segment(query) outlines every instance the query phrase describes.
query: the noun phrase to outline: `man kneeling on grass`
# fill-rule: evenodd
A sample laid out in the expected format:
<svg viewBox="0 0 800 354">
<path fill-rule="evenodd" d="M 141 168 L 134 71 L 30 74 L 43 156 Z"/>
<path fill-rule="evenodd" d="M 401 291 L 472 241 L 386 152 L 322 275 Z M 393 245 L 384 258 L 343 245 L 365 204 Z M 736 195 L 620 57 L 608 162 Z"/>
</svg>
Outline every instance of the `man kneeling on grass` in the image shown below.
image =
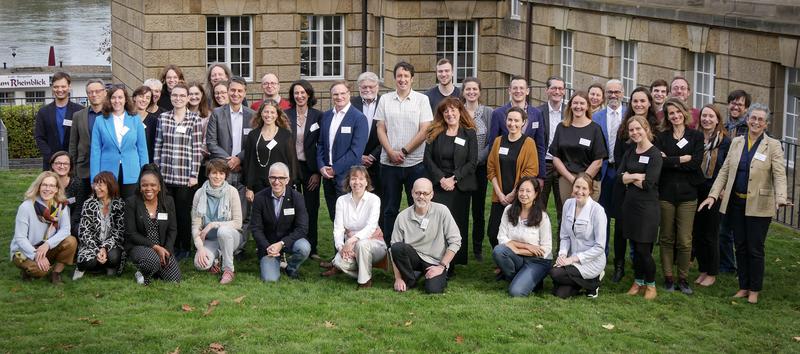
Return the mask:
<svg viewBox="0 0 800 354">
<path fill-rule="evenodd" d="M 391 240 L 391 251 L 395 280 L 394 287 L 396 291 L 403 292 L 416 286 L 419 275 L 424 271 L 425 279 L 425 290 L 429 293 L 442 293 L 447 285 L 447 271 L 453 258 L 461 245 L 461 237 L 458 227 L 446 206 L 431 201 L 433 197 L 433 187 L 431 181 L 426 178 L 420 178 L 414 182 L 412 193 L 415 204 L 400 212 L 395 222 Z"/>
</svg>

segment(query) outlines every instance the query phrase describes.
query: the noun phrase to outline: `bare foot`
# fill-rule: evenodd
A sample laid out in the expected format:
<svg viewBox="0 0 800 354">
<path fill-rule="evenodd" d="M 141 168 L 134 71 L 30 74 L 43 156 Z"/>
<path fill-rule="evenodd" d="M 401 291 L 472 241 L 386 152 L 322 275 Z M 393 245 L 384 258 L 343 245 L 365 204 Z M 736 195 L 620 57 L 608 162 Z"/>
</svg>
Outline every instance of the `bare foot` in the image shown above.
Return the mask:
<svg viewBox="0 0 800 354">
<path fill-rule="evenodd" d="M 699 284 L 700 284 L 706 279 L 707 275 L 707 273 L 700 273 L 700 274 L 696 280 L 695 279 L 694 283 Z"/>
<path fill-rule="evenodd" d="M 747 290 L 741 289 L 737 291 L 738 292 L 734 295 L 732 296 L 735 298 L 743 298 L 748 296 L 749 295 L 749 291 Z"/>
<path fill-rule="evenodd" d="M 748 302 L 751 304 L 757 304 L 758 302 L 758 300 L 759 292 L 755 291 L 750 291 L 748 297 Z"/>
<path fill-rule="evenodd" d="M 716 280 L 716 277 L 714 276 L 707 276 L 700 284 L 701 286 L 708 287 L 714 284 Z"/>
</svg>

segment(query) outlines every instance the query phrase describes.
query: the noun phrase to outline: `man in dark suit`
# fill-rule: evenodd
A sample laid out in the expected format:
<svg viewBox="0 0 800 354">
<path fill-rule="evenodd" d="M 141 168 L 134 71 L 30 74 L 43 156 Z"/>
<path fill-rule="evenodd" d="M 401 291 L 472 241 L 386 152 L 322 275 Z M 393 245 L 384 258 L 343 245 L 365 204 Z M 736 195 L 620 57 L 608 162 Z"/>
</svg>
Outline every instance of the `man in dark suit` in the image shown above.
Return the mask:
<svg viewBox="0 0 800 354">
<path fill-rule="evenodd" d="M 102 107 L 106 99 L 106 93 L 105 83 L 99 79 L 90 79 L 86 85 L 86 90 L 90 106 L 79 111 L 73 115 L 69 139 L 69 146 L 68 151 L 74 163 L 77 176 L 82 182 L 82 196 L 84 201 L 91 193 L 90 166 L 90 158 L 91 134 L 95 120 L 98 116 L 102 116 Z"/>
<path fill-rule="evenodd" d="M 300 266 L 309 256 L 311 247 L 309 242 L 305 239 L 308 229 L 308 217 L 303 196 L 297 191 L 286 186 L 290 183 L 288 165 L 277 161 L 270 167 L 268 176 L 270 187 L 259 192 L 254 196 L 251 220 L 249 227 L 257 244 L 259 262 L 262 280 L 266 282 L 276 282 L 280 278 L 281 254 L 287 252 L 291 253 L 285 269 L 286 275 L 294 279 L 299 278 L 298 271 Z"/>
<path fill-rule="evenodd" d="M 331 220 L 335 217 L 336 198 L 344 193 L 343 184 L 346 176 L 352 166 L 362 165 L 361 159 L 369 134 L 369 128 L 366 118 L 363 113 L 356 109 L 352 109 L 350 102 L 350 92 L 346 81 L 336 81 L 331 86 L 330 92 L 334 108 L 324 113 L 320 126 L 320 134 L 317 150 L 317 163 L 323 178 L 323 185 L 326 202 Z"/>
<path fill-rule="evenodd" d="M 245 196 L 245 187 L 241 182 L 241 165 L 244 157 L 243 144 L 246 136 L 251 130 L 250 122 L 255 112 L 242 103 L 246 94 L 246 81 L 240 77 L 232 77 L 228 85 L 229 104 L 216 108 L 211 115 L 206 130 L 206 144 L 211 158 L 221 158 L 226 160 L 231 171 L 228 177 L 228 183 L 237 188 L 239 192 L 245 225 L 249 218 L 249 203 Z"/>
<path fill-rule="evenodd" d="M 43 170 L 50 170 L 50 166 L 49 161 L 52 154 L 58 151 L 67 151 L 70 138 L 70 131 L 72 124 L 72 118 L 75 113 L 83 109 L 81 105 L 76 103 L 70 102 L 71 78 L 69 74 L 62 72 L 56 72 L 51 78 L 51 88 L 54 99 L 54 101 L 40 108 L 35 119 L 34 138 L 42 156 L 43 162 Z"/>
<path fill-rule="evenodd" d="M 545 164 L 540 163 L 540 167 L 545 165 L 545 174 L 539 177 L 544 180 L 543 190 L 538 200 L 541 206 L 546 210 L 551 189 L 557 206 L 564 204 L 560 199 L 558 183 L 559 177 L 558 173 L 553 165 L 553 156 L 548 152 L 551 141 L 554 137 L 557 125 L 563 120 L 563 114 L 564 104 L 563 100 L 565 93 L 565 84 L 563 79 L 557 76 L 551 76 L 546 82 L 546 93 L 548 100 L 537 108 L 542 112 L 544 126 L 545 148 Z M 559 226 L 560 228 L 561 210 L 556 207 Z"/>
<path fill-rule="evenodd" d="M 366 167 L 374 189 L 373 192 L 381 198 L 380 169 L 380 156 L 382 147 L 378 138 L 376 126 L 377 126 L 377 121 L 373 119 L 381 96 L 378 94 L 379 86 L 379 78 L 374 72 L 364 72 L 358 76 L 357 83 L 360 95 L 351 97 L 350 104 L 355 108 L 362 112 L 367 119 L 369 131 L 369 136 L 363 153 L 361 158 L 362 164 Z M 381 221 L 378 225 L 382 225 Z"/>
</svg>

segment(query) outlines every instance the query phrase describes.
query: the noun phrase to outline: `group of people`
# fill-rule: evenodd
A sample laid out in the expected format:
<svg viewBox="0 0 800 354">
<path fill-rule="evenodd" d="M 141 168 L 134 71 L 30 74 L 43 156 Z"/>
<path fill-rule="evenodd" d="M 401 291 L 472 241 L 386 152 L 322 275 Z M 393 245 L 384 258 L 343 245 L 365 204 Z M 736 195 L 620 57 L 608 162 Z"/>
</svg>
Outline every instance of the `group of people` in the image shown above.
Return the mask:
<svg viewBox="0 0 800 354">
<path fill-rule="evenodd" d="M 564 298 L 583 294 L 597 298 L 610 246 L 610 223 L 614 217 L 614 283 L 624 278 L 627 246 L 631 246 L 634 280 L 628 294 L 656 298 L 654 245 L 659 247 L 665 290 L 692 294 L 688 268 L 694 256 L 701 270 L 695 284 L 712 286 L 721 266 L 738 270 L 739 290 L 735 296 L 757 302 L 764 274 L 764 239 L 775 209 L 787 204 L 785 170 L 780 142 L 764 133 L 771 113 L 765 105 L 751 104 L 749 94 L 739 90 L 730 93 L 727 121 L 712 103 L 696 110 L 689 103 L 689 82 L 681 76 L 634 89 L 623 106 L 623 84 L 617 79 L 566 95 L 565 81 L 555 75 L 546 81 L 547 101 L 538 108 L 528 104 L 529 87 L 525 78 L 513 76 L 507 89 L 511 101 L 495 110 L 481 103 L 481 82 L 474 77 L 464 79 L 460 88 L 454 85 L 452 62 L 442 58 L 436 65 L 437 84 L 423 94 L 412 89 L 416 69 L 403 61 L 394 66 L 395 90 L 379 96 L 379 78 L 371 71 L 357 78 L 359 96 L 351 97 L 349 83 L 337 80 L 329 86 L 332 110 L 320 112 L 314 88 L 306 79 L 291 83 L 288 100 L 281 98 L 278 77 L 268 72 L 261 80 L 264 97 L 247 107 L 247 83 L 221 64 L 210 65 L 205 83 L 187 83 L 179 66 L 167 65 L 159 80 L 149 79 L 129 97 L 127 88 L 90 79 L 86 88 L 90 106 L 84 109 L 69 102 L 70 75 L 58 73 L 51 79 L 55 100 L 37 114 L 35 134 L 46 170 L 34 181 L 19 209 L 10 255 L 25 279 L 50 274 L 52 282 L 60 282 L 60 272 L 77 258 L 76 281 L 87 271 L 119 274 L 128 259 L 137 267 L 136 281 L 146 284 L 156 278 L 180 281 L 178 262 L 194 253 L 195 268 L 218 274 L 223 285 L 235 280 L 234 261 L 251 233 L 256 243 L 261 279 L 276 282 L 282 274 L 297 279 L 301 264 L 309 258 L 320 261 L 323 277 L 344 273 L 357 279 L 358 288 L 372 287 L 372 269 L 391 263 L 397 292 L 413 288 L 423 277 L 426 292 L 443 292 L 458 264 L 467 264 L 470 214 L 472 218 L 472 254 L 481 262 L 484 235 L 488 233 L 497 279 L 508 281 L 511 296 L 525 296 L 542 287 L 545 276 L 551 275 L 554 295 Z M 333 226 L 333 257 L 322 260 L 318 246 L 320 188 Z M 551 190 L 557 207 L 556 239 L 546 210 Z M 484 201 L 490 181 L 492 192 L 488 223 L 485 219 Z M 399 211 L 403 188 L 409 208 Z M 729 249 L 735 244 L 735 266 Z"/>
</svg>

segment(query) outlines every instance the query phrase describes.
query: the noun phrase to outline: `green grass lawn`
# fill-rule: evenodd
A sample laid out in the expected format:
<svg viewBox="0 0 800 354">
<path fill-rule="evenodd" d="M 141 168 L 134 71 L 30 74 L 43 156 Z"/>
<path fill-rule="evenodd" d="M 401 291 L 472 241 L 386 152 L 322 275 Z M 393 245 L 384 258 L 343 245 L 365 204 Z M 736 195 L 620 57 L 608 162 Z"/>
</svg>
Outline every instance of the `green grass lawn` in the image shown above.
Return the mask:
<svg viewBox="0 0 800 354">
<path fill-rule="evenodd" d="M 655 302 L 624 295 L 632 281 L 632 270 L 619 285 L 604 280 L 598 299 L 577 298 L 561 301 L 548 293 L 552 285 L 548 278 L 545 293 L 525 298 L 508 298 L 505 282 L 495 282 L 488 241 L 483 252 L 486 261 L 459 268 L 445 295 L 429 296 L 416 289 L 403 294 L 392 291 L 392 276 L 376 270 L 373 289 L 357 292 L 355 280 L 344 275 L 322 279 L 316 262 L 304 263 L 299 282 L 283 278 L 275 285 L 259 281 L 257 262 L 252 249 L 247 259 L 237 264 L 237 278 L 231 286 L 219 286 L 217 277 L 193 270 L 189 261 L 182 264 L 183 282 L 176 285 L 157 281 L 147 288 L 135 284 L 131 265 L 119 279 L 88 275 L 76 283 L 71 280 L 72 266 L 65 271 L 65 285 L 56 288 L 44 280 L 21 283 L 18 270 L 7 260 L 0 270 L 0 319 L 0 352 L 120 352 L 167 353 L 179 348 L 182 353 L 213 352 L 212 343 L 231 352 L 468 352 L 800 352 L 800 308 L 798 280 L 800 239 L 795 231 L 773 223 L 767 243 L 767 266 L 764 290 L 757 306 L 730 298 L 738 287 L 734 276 L 723 274 L 712 288 L 696 288 L 693 297 L 661 291 Z M 7 250 L 13 233 L 15 212 L 35 171 L 0 172 L 0 234 L 0 250 Z M 332 256 L 331 227 L 327 218 L 321 218 L 321 253 Z M 212 300 L 220 303 L 206 313 Z M 181 310 L 185 303 L 192 311 Z M 691 277 L 698 275 L 694 266 Z"/>
</svg>

